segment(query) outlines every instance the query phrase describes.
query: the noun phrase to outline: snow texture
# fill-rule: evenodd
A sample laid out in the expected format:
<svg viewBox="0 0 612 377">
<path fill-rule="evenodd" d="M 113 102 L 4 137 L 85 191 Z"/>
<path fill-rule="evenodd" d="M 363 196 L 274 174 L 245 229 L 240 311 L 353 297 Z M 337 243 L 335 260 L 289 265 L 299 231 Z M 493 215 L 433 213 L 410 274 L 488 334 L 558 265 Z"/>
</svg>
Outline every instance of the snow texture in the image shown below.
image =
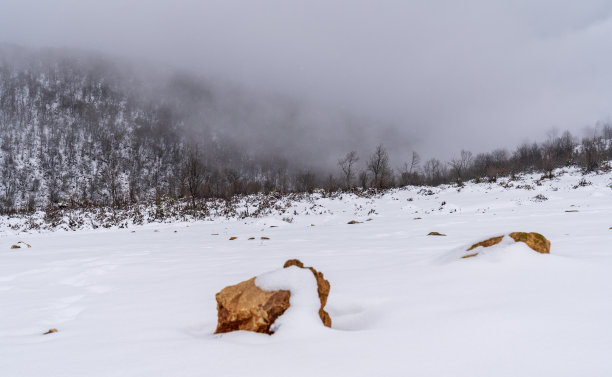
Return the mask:
<svg viewBox="0 0 612 377">
<path fill-rule="evenodd" d="M 255 279 L 255 284 L 260 288 L 267 291 L 282 290 L 288 290 L 291 292 L 290 299 L 290 306 L 281 317 L 276 320 L 271 329 L 276 337 L 281 336 L 289 336 L 293 337 L 302 336 L 307 336 L 317 333 L 324 326 L 318 314 L 320 303 L 317 291 L 317 282 L 312 272 L 308 269 L 303 269 L 296 266 L 291 266 L 259 276 Z"/>
</svg>

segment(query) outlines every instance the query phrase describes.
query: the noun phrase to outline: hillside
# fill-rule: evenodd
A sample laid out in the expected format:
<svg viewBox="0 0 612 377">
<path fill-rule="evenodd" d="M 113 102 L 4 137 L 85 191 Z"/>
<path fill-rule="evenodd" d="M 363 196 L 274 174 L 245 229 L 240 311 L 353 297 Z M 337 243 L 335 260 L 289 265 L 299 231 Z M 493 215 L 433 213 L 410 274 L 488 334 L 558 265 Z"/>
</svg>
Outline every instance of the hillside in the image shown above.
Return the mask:
<svg viewBox="0 0 612 377">
<path fill-rule="evenodd" d="M 288 191 L 295 188 L 294 176 L 302 169 L 320 170 L 327 158 L 336 159 L 336 154 L 313 153 L 333 145 L 340 148 L 361 134 L 354 126 L 351 138 L 341 137 L 349 126 L 345 118 L 319 109 L 316 119 L 308 106 L 295 104 L 289 100 L 255 94 L 228 84 L 212 83 L 198 76 L 165 68 L 82 52 L 61 50 L 32 50 L 0 45 L 0 212 L 4 214 L 65 206 L 82 208 L 104 206 L 121 207 L 137 203 L 150 203 L 164 197 L 222 197 L 266 191 Z M 325 141 L 317 141 L 319 133 L 332 122 L 337 126 L 334 131 L 329 131 Z M 191 190 L 187 181 L 190 175 L 199 183 Z"/>
</svg>

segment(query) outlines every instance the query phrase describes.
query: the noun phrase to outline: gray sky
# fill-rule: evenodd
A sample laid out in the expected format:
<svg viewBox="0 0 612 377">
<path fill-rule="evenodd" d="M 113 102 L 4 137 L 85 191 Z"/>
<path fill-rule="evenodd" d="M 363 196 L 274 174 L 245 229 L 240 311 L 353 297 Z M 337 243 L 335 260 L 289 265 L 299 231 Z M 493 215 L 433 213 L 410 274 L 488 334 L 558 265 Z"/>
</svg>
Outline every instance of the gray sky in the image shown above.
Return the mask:
<svg viewBox="0 0 612 377">
<path fill-rule="evenodd" d="M 525 140 L 542 140 L 551 128 L 569 129 L 577 133 L 584 127 L 612 116 L 612 2 L 608 0 L 559 1 L 549 0 L 421 0 L 415 1 L 303 0 L 215 1 L 163 0 L 60 0 L 54 1 L 0 0 L 0 40 L 29 46 L 76 47 L 164 63 L 237 83 L 261 91 L 284 94 L 376 121 L 371 127 L 380 127 L 380 141 L 408 145 L 425 156 L 451 157 L 464 148 L 479 152 L 502 146 L 510 147 Z"/>
</svg>

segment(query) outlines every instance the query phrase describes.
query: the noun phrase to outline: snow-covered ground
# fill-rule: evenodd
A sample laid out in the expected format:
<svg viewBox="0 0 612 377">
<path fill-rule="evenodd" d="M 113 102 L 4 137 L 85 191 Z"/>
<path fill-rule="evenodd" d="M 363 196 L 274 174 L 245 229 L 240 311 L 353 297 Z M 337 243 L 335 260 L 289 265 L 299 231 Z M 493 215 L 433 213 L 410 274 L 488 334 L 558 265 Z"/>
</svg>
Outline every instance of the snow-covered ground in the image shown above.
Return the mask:
<svg viewBox="0 0 612 377">
<path fill-rule="evenodd" d="M 283 221 L 281 215 L 255 219 L 148 225 L 124 229 L 11 235 L 7 229 L 0 238 L 0 376 L 364 376 L 590 376 L 612 376 L 612 199 L 612 174 L 582 176 L 575 170 L 537 186 L 531 175 L 505 189 L 501 184 L 468 184 L 458 192 L 456 187 L 432 188 L 433 196 L 417 188 L 392 191 L 378 198 L 322 198 L 296 204 L 293 222 Z M 224 287 L 281 267 L 290 258 L 297 258 L 323 272 L 332 285 L 327 308 L 333 322 L 331 330 L 313 322 L 281 322 L 292 329 L 273 336 L 243 332 L 215 335 L 216 315 L 215 293 Z M 521 245 L 509 246 L 469 259 L 454 258 L 457 251 L 485 238 L 513 231 L 541 232 L 552 242 L 551 255 L 540 255 Z M 20 240 L 29 243 L 32 248 L 9 249 Z M 574 188 L 582 178 L 593 184 Z M 434 230 L 447 236 L 426 236 Z M 43 336 L 52 327 L 59 332 Z M 348 226 L 350 219 L 362 222 Z"/>
</svg>

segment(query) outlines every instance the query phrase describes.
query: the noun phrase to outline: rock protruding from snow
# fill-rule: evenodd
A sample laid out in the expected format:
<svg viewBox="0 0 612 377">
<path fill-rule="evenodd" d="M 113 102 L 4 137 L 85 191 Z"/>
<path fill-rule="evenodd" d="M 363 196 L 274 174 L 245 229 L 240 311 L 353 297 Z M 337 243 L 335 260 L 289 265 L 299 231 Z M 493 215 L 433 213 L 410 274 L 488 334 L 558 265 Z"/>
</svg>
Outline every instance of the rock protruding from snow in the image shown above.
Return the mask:
<svg viewBox="0 0 612 377">
<path fill-rule="evenodd" d="M 522 242 L 524 243 L 533 250 L 539 253 L 545 254 L 549 254 L 551 244 L 549 240 L 539 233 L 531 232 L 530 233 L 524 232 L 514 232 L 507 235 L 508 237 L 516 242 Z M 493 237 L 488 239 L 474 244 L 465 251 L 471 251 L 480 247 L 487 248 L 498 244 L 507 236 L 505 235 Z M 480 253 L 478 252 L 473 253 L 462 256 L 462 258 L 467 258 L 476 256 Z"/>
<path fill-rule="evenodd" d="M 289 308 L 290 291 L 286 290 L 264 291 L 255 284 L 255 277 L 232 286 L 228 286 L 216 294 L 217 307 L 218 313 L 218 322 L 215 333 L 223 333 L 240 330 L 252 331 L 261 333 L 272 334 L 271 327 L 275 320 Z"/>
<path fill-rule="evenodd" d="M 218 317 L 217 327 L 214 333 L 223 333 L 240 330 L 250 331 L 268 334 L 272 334 L 283 325 L 293 322 L 300 322 L 296 326 L 311 328 L 321 321 L 326 327 L 331 327 L 331 319 L 328 313 L 324 310 L 331 286 L 322 273 L 311 267 L 305 267 L 297 258 L 286 262 L 283 269 L 264 274 L 225 288 L 216 294 Z M 288 313 L 283 316 L 284 322 L 278 318 L 286 312 Z M 312 272 L 303 271 L 308 269 Z"/>
<path fill-rule="evenodd" d="M 331 318 L 327 312 L 323 309 L 326 305 L 328 297 L 330 290 L 330 285 L 329 281 L 324 278 L 324 274 L 318 271 L 312 267 L 305 267 L 302 262 L 297 259 L 292 259 L 285 262 L 284 267 L 285 268 L 292 266 L 296 266 L 300 268 L 306 268 L 311 270 L 317 282 L 317 291 L 319 298 L 321 304 L 319 310 L 319 315 L 324 325 L 331 328 Z"/>
<path fill-rule="evenodd" d="M 538 233 L 533 232 L 529 233 L 523 232 L 513 232 L 508 235 L 516 242 L 523 242 L 533 250 L 543 254 L 549 254 L 550 250 L 551 242 L 542 235 Z"/>
</svg>

